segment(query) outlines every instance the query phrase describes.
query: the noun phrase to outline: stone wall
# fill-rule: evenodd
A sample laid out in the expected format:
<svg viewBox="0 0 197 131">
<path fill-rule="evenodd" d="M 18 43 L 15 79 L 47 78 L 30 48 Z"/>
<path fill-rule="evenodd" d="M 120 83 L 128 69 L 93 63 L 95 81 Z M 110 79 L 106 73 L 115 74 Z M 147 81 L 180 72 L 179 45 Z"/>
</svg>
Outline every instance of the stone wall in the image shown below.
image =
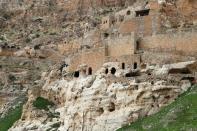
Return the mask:
<svg viewBox="0 0 197 131">
<path fill-rule="evenodd" d="M 140 48 L 144 50 L 154 51 L 158 51 L 162 52 L 162 51 L 166 52 L 167 51 L 172 52 L 183 53 L 189 55 L 193 55 L 197 54 L 197 32 L 193 31 L 188 31 L 190 32 L 180 32 L 164 34 L 159 34 L 151 36 L 145 37 L 141 40 L 140 44 Z"/>
<path fill-rule="evenodd" d="M 186 61 L 192 61 L 196 59 L 195 57 L 187 56 L 185 56 L 169 52 L 162 52 L 156 51 L 158 52 L 148 51 L 144 51 L 142 55 L 141 53 L 141 59 L 143 63 L 147 63 L 151 65 L 160 65 L 174 63 Z"/>
<path fill-rule="evenodd" d="M 92 46 L 97 46 L 97 47 L 102 45 L 101 35 L 100 30 L 94 29 L 93 30 L 87 31 L 84 35 L 83 40 L 81 42 L 82 45 L 86 45 L 91 47 Z"/>
<path fill-rule="evenodd" d="M 107 56 L 116 57 L 117 57 L 125 55 L 131 55 L 135 54 L 136 48 L 136 44 L 135 35 L 136 34 L 132 33 L 131 34 L 127 36 L 124 36 L 120 37 L 122 36 L 115 38 L 110 38 L 106 41 L 107 49 Z"/>
<path fill-rule="evenodd" d="M 12 56 L 16 50 L 17 49 L 5 48 L 4 49 L 0 47 L 0 56 Z"/>
<path fill-rule="evenodd" d="M 121 67 L 124 62 L 124 67 L 126 68 L 130 68 L 134 69 L 134 63 L 137 63 L 137 65 L 140 65 L 141 61 L 140 62 L 141 58 L 141 55 L 139 54 L 136 54 L 132 55 L 124 55 L 117 57 L 111 57 L 109 56 L 105 58 L 105 62 L 119 62 L 121 65 Z"/>
<path fill-rule="evenodd" d="M 117 61 L 123 63 L 125 63 L 131 65 L 134 63 L 140 63 L 140 56 L 136 55 L 135 56 L 136 50 L 136 44 L 135 35 L 134 33 L 130 33 L 132 34 L 127 36 L 122 36 L 115 38 L 110 38 L 103 42 L 107 46 L 103 46 L 98 48 L 88 49 L 82 50 L 82 51 L 71 58 L 70 69 L 70 71 L 74 71 L 78 70 L 79 65 L 87 65 L 88 68 L 91 67 L 94 74 L 94 72 L 95 72 L 106 62 L 112 61 L 113 62 Z"/>
<path fill-rule="evenodd" d="M 113 28 L 117 28 L 119 33 L 122 34 L 127 34 L 132 32 L 136 32 L 137 34 L 141 36 L 145 36 L 155 34 L 160 31 L 161 25 L 161 19 L 159 13 L 160 6 L 159 5 L 157 1 L 150 1 L 149 4 L 142 6 L 135 6 L 137 7 L 130 6 L 125 9 L 119 11 L 112 15 L 103 17 L 102 20 L 101 29 L 106 30 L 107 30 L 113 27 Z M 141 12 L 140 16 L 137 16 L 137 12 Z"/>
<path fill-rule="evenodd" d="M 104 47 L 99 47 L 101 48 L 96 48 L 89 51 L 86 51 L 86 50 L 82 53 L 82 57 L 81 62 L 83 64 L 85 64 L 89 67 L 87 68 L 91 67 L 92 69 L 93 74 L 95 72 L 103 65 L 106 53 L 106 51 Z"/>
<path fill-rule="evenodd" d="M 160 19 L 158 15 L 147 15 L 149 16 L 136 17 L 132 19 L 122 22 L 119 27 L 119 32 L 122 34 L 127 34 L 131 32 L 136 32 L 137 35 L 142 36 L 149 36 L 153 34 L 155 34 L 160 31 Z"/>
<path fill-rule="evenodd" d="M 76 54 L 70 58 L 70 63 L 69 70 L 70 72 L 74 72 L 74 71 L 78 70 L 78 66 L 81 65 L 81 61 L 82 55 L 81 53 L 78 53 Z"/>
<path fill-rule="evenodd" d="M 92 72 L 94 73 L 103 65 L 105 58 L 106 51 L 104 47 L 99 47 L 101 48 L 97 48 L 89 50 L 84 50 L 81 52 L 75 55 L 72 59 L 70 65 L 71 65 L 69 69 L 70 71 L 74 71 L 78 70 L 79 66 L 84 64 L 87 65 L 88 69 L 90 67 L 92 68 Z"/>
<path fill-rule="evenodd" d="M 112 15 L 108 16 L 106 16 L 102 18 L 102 22 L 100 27 L 102 30 L 106 30 L 110 28 L 112 26 L 115 19 L 116 18 Z"/>
</svg>

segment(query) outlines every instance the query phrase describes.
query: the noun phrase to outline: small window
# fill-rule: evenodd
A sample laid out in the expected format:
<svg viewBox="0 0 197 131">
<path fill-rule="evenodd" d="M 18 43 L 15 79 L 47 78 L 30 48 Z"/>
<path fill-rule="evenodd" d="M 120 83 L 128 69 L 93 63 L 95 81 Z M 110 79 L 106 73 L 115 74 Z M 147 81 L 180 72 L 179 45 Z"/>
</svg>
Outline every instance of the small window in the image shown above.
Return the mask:
<svg viewBox="0 0 197 131">
<path fill-rule="evenodd" d="M 107 68 L 105 71 L 105 74 L 108 74 L 109 70 Z"/>
<path fill-rule="evenodd" d="M 92 67 L 88 68 L 88 75 L 92 75 L 92 68 L 90 68 Z"/>
<path fill-rule="evenodd" d="M 122 63 L 122 69 L 125 69 L 125 63 Z"/>
<path fill-rule="evenodd" d="M 134 65 L 134 69 L 135 69 L 139 68 L 137 66 L 137 62 L 135 62 Z"/>
<path fill-rule="evenodd" d="M 104 38 L 108 38 L 109 36 L 109 34 L 108 33 L 104 33 Z"/>
<path fill-rule="evenodd" d="M 136 42 L 136 50 L 139 50 L 140 48 L 140 43 L 138 39 Z"/>
<path fill-rule="evenodd" d="M 129 9 L 127 12 L 127 15 L 130 15 L 131 13 L 131 11 Z"/>
</svg>

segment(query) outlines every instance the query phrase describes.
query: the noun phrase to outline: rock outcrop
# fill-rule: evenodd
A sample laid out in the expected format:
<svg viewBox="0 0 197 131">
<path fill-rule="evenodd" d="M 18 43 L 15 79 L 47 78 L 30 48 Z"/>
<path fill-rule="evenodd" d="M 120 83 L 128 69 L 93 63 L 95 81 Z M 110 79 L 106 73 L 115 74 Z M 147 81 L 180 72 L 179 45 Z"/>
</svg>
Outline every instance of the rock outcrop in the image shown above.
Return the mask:
<svg viewBox="0 0 197 131">
<path fill-rule="evenodd" d="M 60 113 L 60 118 L 49 121 L 46 117 L 45 113 L 36 113 L 41 115 L 39 118 L 35 117 L 30 118 L 29 115 L 35 114 L 35 109 L 30 108 L 29 106 L 31 102 L 26 104 L 23 114 L 23 119 L 16 123 L 10 131 L 23 130 L 44 130 L 51 127 L 49 125 L 56 122 L 62 122 L 58 129 L 58 130 L 63 131 L 67 130 L 72 131 L 78 130 L 95 131 L 99 131 L 104 129 L 108 131 L 112 131 L 123 126 L 124 125 L 133 122 L 142 117 L 151 115 L 159 111 L 162 107 L 167 105 L 174 101 L 179 95 L 187 90 L 191 85 L 191 81 L 188 79 L 181 79 L 185 76 L 180 73 L 179 76 L 181 77 L 171 76 L 170 70 L 175 69 L 182 69 L 192 65 L 195 62 L 186 62 L 170 65 L 165 65 L 161 68 L 152 66 L 140 71 L 140 76 L 127 78 L 123 75 L 128 72 L 118 68 L 117 63 L 106 63 L 95 75 L 85 76 L 83 75 L 78 78 L 74 78 L 71 80 L 64 78 L 58 80 L 54 80 L 54 73 L 45 73 L 43 79 L 46 82 L 42 89 L 41 93 L 29 93 L 29 99 L 36 98 L 36 95 L 44 97 L 56 103 L 57 107 L 55 111 Z M 110 72 L 106 74 L 106 68 L 112 68 L 116 66 L 116 71 L 114 75 Z M 167 79 L 160 79 L 161 75 Z M 149 70 L 148 74 L 144 73 Z"/>
</svg>

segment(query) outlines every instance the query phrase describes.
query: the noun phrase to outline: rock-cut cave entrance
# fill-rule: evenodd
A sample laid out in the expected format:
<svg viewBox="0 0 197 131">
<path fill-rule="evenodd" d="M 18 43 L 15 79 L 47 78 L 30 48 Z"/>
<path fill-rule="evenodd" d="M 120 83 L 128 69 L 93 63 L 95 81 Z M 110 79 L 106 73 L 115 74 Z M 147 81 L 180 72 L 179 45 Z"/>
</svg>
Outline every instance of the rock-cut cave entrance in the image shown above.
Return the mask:
<svg viewBox="0 0 197 131">
<path fill-rule="evenodd" d="M 75 71 L 74 73 L 74 77 L 77 78 L 78 78 L 80 74 L 79 71 Z"/>
<path fill-rule="evenodd" d="M 112 66 L 111 73 L 112 74 L 114 75 L 116 73 L 116 69 L 113 67 Z"/>
</svg>

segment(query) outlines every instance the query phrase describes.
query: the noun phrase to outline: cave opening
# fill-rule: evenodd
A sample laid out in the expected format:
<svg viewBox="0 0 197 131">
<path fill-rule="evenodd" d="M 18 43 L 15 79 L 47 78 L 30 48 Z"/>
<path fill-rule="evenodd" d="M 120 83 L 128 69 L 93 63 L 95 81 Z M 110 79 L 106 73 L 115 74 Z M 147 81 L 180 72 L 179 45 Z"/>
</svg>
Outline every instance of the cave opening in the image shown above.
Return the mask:
<svg viewBox="0 0 197 131">
<path fill-rule="evenodd" d="M 111 70 L 111 74 L 113 74 L 113 76 L 116 72 L 116 69 L 113 67 Z"/>
<path fill-rule="evenodd" d="M 79 71 L 75 71 L 74 73 L 74 77 L 77 78 L 78 78 L 80 74 Z"/>
<path fill-rule="evenodd" d="M 136 17 L 145 16 L 149 15 L 150 9 L 147 9 L 143 10 L 135 11 L 136 13 Z"/>
<path fill-rule="evenodd" d="M 115 111 L 115 105 L 112 101 L 109 106 L 109 107 L 108 111 L 111 112 Z"/>
</svg>

